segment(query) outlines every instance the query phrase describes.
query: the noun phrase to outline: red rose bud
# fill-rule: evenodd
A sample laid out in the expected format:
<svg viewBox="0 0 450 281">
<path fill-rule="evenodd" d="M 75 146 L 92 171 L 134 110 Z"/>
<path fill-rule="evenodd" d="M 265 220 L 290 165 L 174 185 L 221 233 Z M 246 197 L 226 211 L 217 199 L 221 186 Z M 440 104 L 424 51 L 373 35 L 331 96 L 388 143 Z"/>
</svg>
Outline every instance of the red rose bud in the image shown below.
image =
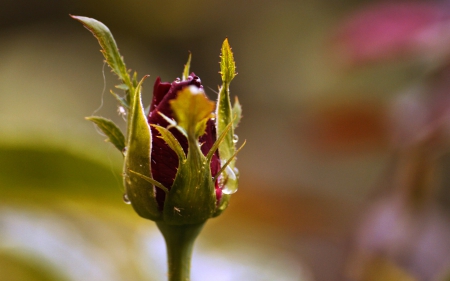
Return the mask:
<svg viewBox="0 0 450 281">
<path fill-rule="evenodd" d="M 216 140 L 216 131 L 212 113 L 214 104 L 206 98 L 199 78 L 193 73 L 184 81 L 176 80 L 171 83 L 163 83 L 158 77 L 155 83 L 152 103 L 148 117 L 148 122 L 151 126 L 152 134 L 152 158 L 151 168 L 153 179 L 167 187 L 171 191 L 174 187 L 178 191 L 169 192 L 168 197 L 163 190 L 156 188 L 156 197 L 158 208 L 164 212 L 164 221 L 175 214 L 175 220 L 181 216 L 184 222 L 188 219 L 182 215 L 187 209 L 191 208 L 199 210 L 202 204 L 206 203 L 208 218 L 219 203 L 222 196 L 222 192 L 218 184 L 218 180 L 213 181 L 220 169 L 220 162 L 217 149 L 213 154 L 208 167 L 204 166 L 205 158 L 211 150 Z M 170 125 L 168 119 L 175 119 L 181 124 L 185 113 L 186 119 L 193 118 L 199 112 L 205 115 L 193 120 L 193 126 L 204 123 L 202 133 L 199 138 L 193 131 L 194 137 L 190 143 L 188 139 L 189 134 L 188 130 L 189 124 L 185 124 L 186 130 L 181 127 L 173 127 L 164 132 L 171 134 L 180 145 L 181 149 L 171 148 L 167 140 L 160 132 Z M 194 167 L 202 173 L 210 174 L 203 179 L 203 174 L 200 179 L 195 175 L 196 171 L 187 171 L 185 165 L 189 164 L 190 170 L 194 169 L 190 166 L 201 163 Z M 180 202 L 173 203 L 174 197 L 170 195 L 184 191 L 187 198 L 192 195 L 193 199 L 178 198 Z M 184 113 L 182 108 L 176 107 L 177 100 L 182 105 L 190 105 Z M 193 99 L 194 95 L 199 95 L 200 101 Z M 196 179 L 191 187 L 185 181 L 191 182 Z M 171 203 L 165 202 L 167 197 Z M 182 160 L 187 157 L 184 164 Z M 187 214 L 192 215 L 192 210 Z M 204 190 L 199 189 L 203 185 Z M 193 201 L 201 201 L 194 204 Z M 178 180 L 174 183 L 178 175 Z"/>
<path fill-rule="evenodd" d="M 111 92 L 120 103 L 122 111 L 126 111 L 127 119 L 127 131 L 125 136 L 113 122 L 105 118 L 94 116 L 86 118 L 95 123 L 108 137 L 107 141 L 113 143 L 124 155 L 124 169 L 125 201 L 131 203 L 134 209 L 140 216 L 168 225 L 188 225 L 201 224 L 211 217 L 217 216 L 227 207 L 230 195 L 237 190 L 238 173 L 235 164 L 235 157 L 239 150 L 235 146 L 237 139 L 234 133 L 241 116 L 241 108 L 237 100 L 232 108 L 229 95 L 229 84 L 236 74 L 234 59 L 227 39 L 223 42 L 221 60 L 221 73 L 223 84 L 220 89 L 217 106 L 207 98 L 200 80 L 194 73 L 189 74 L 190 55 L 182 75 L 183 79 L 178 79 L 171 83 L 162 82 L 157 77 L 153 91 L 153 98 L 147 115 L 144 110 L 141 99 L 141 88 L 146 76 L 138 83 L 135 74 L 131 78 L 108 27 L 94 19 L 72 16 L 92 32 L 99 41 L 106 61 L 123 82 L 116 87 L 125 91 L 125 97 Z"/>
</svg>

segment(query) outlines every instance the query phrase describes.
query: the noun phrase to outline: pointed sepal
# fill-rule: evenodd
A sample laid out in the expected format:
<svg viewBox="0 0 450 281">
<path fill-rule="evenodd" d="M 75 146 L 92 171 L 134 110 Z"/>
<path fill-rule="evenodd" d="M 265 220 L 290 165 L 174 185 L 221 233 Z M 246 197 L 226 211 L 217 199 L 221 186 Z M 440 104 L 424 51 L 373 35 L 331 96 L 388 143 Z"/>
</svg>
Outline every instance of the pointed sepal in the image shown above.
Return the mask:
<svg viewBox="0 0 450 281">
<path fill-rule="evenodd" d="M 201 223 L 205 221 L 214 214 L 216 207 L 216 199 L 215 186 L 212 180 L 211 175 L 210 165 L 206 160 L 199 148 L 190 146 L 186 162 L 180 165 L 174 182 L 165 200 L 163 213 L 165 223 L 173 225 L 192 224 Z"/>
<path fill-rule="evenodd" d="M 190 73 L 189 74 L 191 61 L 192 55 L 190 51 L 189 54 L 187 62 L 184 67 L 183 73 L 182 76 L 182 81 L 188 80 L 187 79 L 188 77 Z"/>
<path fill-rule="evenodd" d="M 132 102 L 130 110 L 130 117 L 128 127 L 127 148 L 124 166 L 124 181 L 126 193 L 135 211 L 142 217 L 152 220 L 160 220 L 162 215 L 159 211 L 155 196 L 155 189 L 152 183 L 151 183 L 144 178 L 152 178 L 150 165 L 151 161 L 151 131 L 146 118 L 142 104 L 141 97 L 141 88 L 143 81 L 147 76 L 146 75 L 137 86 L 132 97 Z"/>
</svg>

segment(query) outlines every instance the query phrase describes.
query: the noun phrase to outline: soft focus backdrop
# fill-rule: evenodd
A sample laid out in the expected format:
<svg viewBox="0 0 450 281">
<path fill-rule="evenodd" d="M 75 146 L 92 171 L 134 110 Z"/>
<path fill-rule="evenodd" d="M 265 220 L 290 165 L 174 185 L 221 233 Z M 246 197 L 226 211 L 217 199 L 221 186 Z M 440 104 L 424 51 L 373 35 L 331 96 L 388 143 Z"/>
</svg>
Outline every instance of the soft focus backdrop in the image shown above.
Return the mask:
<svg viewBox="0 0 450 281">
<path fill-rule="evenodd" d="M 0 280 L 165 280 L 164 245 L 152 222 L 141 219 L 122 201 L 121 156 L 84 118 L 95 113 L 112 119 L 123 126 L 116 102 L 109 92 L 118 80 L 104 64 L 96 39 L 77 22 L 69 18 L 69 14 L 93 17 L 105 23 L 111 30 L 128 67 L 138 72 L 139 77 L 150 74 L 144 86 L 144 103 L 150 103 L 154 78 L 170 81 L 180 76 L 190 50 L 193 55 L 191 69 L 200 77 L 210 98 L 215 99 L 219 76 L 219 54 L 222 41 L 227 36 L 235 54 L 238 75 L 231 85 L 232 95 L 238 96 L 243 108 L 244 117 L 237 131 L 240 141 L 247 139 L 247 145 L 239 155 L 238 166 L 241 173 L 240 189 L 232 198 L 229 208 L 222 216 L 209 222 L 196 245 L 192 280 L 318 280 L 442 280 L 450 266 L 448 203 L 449 161 L 446 146 L 448 92 L 447 47 L 449 5 L 445 2 L 421 2 L 333 1 L 327 0 L 305 1 L 232 1 L 56 0 L 31 1 L 1 0 L 0 5 Z"/>
</svg>

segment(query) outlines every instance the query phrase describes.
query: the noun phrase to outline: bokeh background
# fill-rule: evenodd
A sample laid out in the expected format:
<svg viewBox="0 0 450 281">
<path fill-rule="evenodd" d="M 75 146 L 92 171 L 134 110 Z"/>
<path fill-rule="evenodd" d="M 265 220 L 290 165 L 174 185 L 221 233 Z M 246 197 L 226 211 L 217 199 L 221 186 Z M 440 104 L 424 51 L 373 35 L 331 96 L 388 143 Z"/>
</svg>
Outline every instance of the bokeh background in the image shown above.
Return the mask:
<svg viewBox="0 0 450 281">
<path fill-rule="evenodd" d="M 191 68 L 201 79 L 210 98 L 214 99 L 219 83 L 219 52 L 223 38 L 228 37 L 233 48 L 239 74 L 231 85 L 232 95 L 238 96 L 243 108 L 244 117 L 237 131 L 240 141 L 247 139 L 247 145 L 239 155 L 240 189 L 232 198 L 229 208 L 222 216 L 209 222 L 197 242 L 193 262 L 193 280 L 318 280 L 445 280 L 450 264 L 449 182 L 448 133 L 449 83 L 448 56 L 450 43 L 449 4 L 445 1 L 293 1 L 238 1 L 64 0 L 0 0 L 0 280 L 164 280 L 166 275 L 164 244 L 152 221 L 143 221 L 122 201 L 121 156 L 84 118 L 94 113 L 114 120 L 124 127 L 116 102 L 109 92 L 118 81 L 104 64 L 96 39 L 68 14 L 97 18 L 110 28 L 128 67 L 142 75 L 151 74 L 144 87 L 144 103 L 150 103 L 153 79 L 172 80 L 180 76 L 189 51 L 194 55 Z"/>
</svg>

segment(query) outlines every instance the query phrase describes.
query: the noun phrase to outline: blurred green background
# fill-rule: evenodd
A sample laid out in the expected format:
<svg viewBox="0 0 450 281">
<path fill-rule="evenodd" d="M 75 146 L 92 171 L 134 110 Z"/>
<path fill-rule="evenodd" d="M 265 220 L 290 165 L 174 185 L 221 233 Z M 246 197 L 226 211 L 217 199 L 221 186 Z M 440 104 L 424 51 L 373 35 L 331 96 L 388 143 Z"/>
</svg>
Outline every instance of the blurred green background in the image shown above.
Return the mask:
<svg viewBox="0 0 450 281">
<path fill-rule="evenodd" d="M 219 76 L 219 52 L 223 38 L 228 37 L 235 55 L 238 75 L 231 85 L 232 95 L 238 96 L 243 108 L 244 117 L 237 131 L 240 141 L 247 139 L 247 145 L 239 155 L 238 165 L 241 176 L 240 190 L 233 196 L 228 210 L 220 217 L 210 221 L 196 244 L 192 281 L 209 280 L 347 280 L 347 270 L 361 216 L 368 207 L 370 195 L 377 192 L 392 155 L 389 145 L 390 134 L 386 122 L 386 111 L 398 91 L 422 75 L 423 69 L 417 62 L 404 61 L 351 71 L 344 67 L 339 53 L 332 45 L 337 26 L 353 12 L 374 1 L 290 1 L 225 1 L 61 0 L 1 0 L 0 7 L 0 280 L 164 280 L 166 272 L 163 241 L 152 222 L 142 220 L 122 200 L 121 155 L 83 118 L 93 113 L 113 119 L 124 128 L 116 102 L 109 92 L 118 80 L 104 64 L 98 43 L 79 23 L 69 18 L 69 14 L 93 17 L 105 23 L 111 30 L 128 67 L 137 71 L 139 76 L 151 74 L 144 87 L 144 103 L 150 103 L 153 79 L 159 76 L 166 82 L 180 76 L 189 51 L 193 54 L 191 69 L 200 77 L 210 98 L 215 99 Z M 394 277 L 362 280 L 415 280 L 401 264 L 382 263 L 382 268 Z"/>
</svg>

